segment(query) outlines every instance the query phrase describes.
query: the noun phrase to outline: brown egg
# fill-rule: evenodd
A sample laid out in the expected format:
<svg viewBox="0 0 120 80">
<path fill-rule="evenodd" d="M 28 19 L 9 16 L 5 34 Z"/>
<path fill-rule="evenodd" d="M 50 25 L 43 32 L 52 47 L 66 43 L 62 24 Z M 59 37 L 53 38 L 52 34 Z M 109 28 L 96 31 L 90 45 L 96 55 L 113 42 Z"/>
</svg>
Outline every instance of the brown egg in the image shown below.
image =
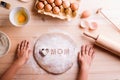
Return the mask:
<svg viewBox="0 0 120 80">
<path fill-rule="evenodd" d="M 37 7 L 37 8 L 41 10 L 42 9 L 44 8 L 44 4 L 42 2 L 38 2 Z"/>
<path fill-rule="evenodd" d="M 73 11 L 78 10 L 79 6 L 77 3 L 71 3 L 71 5 L 70 6 Z"/>
<path fill-rule="evenodd" d="M 86 18 L 90 16 L 91 15 L 90 11 L 86 10 L 82 12 L 81 17 L 82 18 Z"/>
<path fill-rule="evenodd" d="M 56 6 L 60 6 L 62 4 L 62 0 L 55 0 L 55 4 Z"/>
<path fill-rule="evenodd" d="M 54 2 L 54 0 L 48 0 L 46 1 L 50 4 Z"/>
<path fill-rule="evenodd" d="M 66 0 L 67 1 L 63 1 L 63 7 L 65 8 L 69 8 L 70 6 L 70 2 Z"/>
<path fill-rule="evenodd" d="M 45 10 L 46 12 L 50 12 L 52 10 L 52 6 L 50 4 L 46 4 L 45 6 Z"/>
<path fill-rule="evenodd" d="M 53 12 L 54 14 L 58 14 L 60 11 L 59 6 L 58 8 L 57 6 L 53 8 Z"/>
</svg>

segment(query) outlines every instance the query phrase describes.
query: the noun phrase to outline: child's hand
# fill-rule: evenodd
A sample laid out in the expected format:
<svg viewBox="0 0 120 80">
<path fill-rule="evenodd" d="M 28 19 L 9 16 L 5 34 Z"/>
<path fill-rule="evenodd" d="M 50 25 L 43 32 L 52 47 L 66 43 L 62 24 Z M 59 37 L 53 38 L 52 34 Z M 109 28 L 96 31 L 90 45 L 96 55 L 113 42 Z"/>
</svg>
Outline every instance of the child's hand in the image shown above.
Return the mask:
<svg viewBox="0 0 120 80">
<path fill-rule="evenodd" d="M 29 58 L 31 52 L 30 51 L 29 46 L 29 42 L 25 40 L 23 41 L 19 44 L 18 43 L 17 52 L 17 60 L 16 58 L 17 65 L 21 66 L 25 64 Z"/>
<path fill-rule="evenodd" d="M 90 67 L 93 59 L 94 57 L 94 51 L 92 46 L 88 45 L 83 45 L 81 48 L 81 53 L 80 51 L 78 59 L 80 64 L 80 69 L 85 70 L 89 70 Z"/>
</svg>

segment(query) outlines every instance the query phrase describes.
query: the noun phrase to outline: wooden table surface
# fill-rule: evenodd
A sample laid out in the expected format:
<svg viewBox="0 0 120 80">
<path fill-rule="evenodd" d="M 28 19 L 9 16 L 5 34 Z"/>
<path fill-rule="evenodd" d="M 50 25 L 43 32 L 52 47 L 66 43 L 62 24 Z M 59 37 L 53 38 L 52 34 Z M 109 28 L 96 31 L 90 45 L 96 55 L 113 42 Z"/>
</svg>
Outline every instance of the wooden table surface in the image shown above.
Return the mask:
<svg viewBox="0 0 120 80">
<path fill-rule="evenodd" d="M 9 53 L 5 56 L 0 58 L 0 75 L 10 66 L 13 61 L 17 44 L 21 41 L 26 39 L 31 41 L 32 46 L 30 47 L 32 48 L 36 39 L 41 35 L 47 32 L 59 32 L 66 33 L 72 36 L 73 39 L 76 43 L 79 48 L 82 44 L 88 44 L 94 42 L 90 40 L 82 35 L 82 32 L 86 30 L 82 29 L 79 28 L 80 18 L 78 17 L 75 19 L 69 22 L 60 20 L 59 19 L 55 19 L 51 17 L 42 15 L 37 15 L 34 11 L 34 5 L 35 1 L 33 0 L 27 3 L 22 3 L 17 0 L 3 0 L 9 2 L 11 5 L 11 9 L 9 10 L 3 9 L 5 8 L 0 7 L 0 31 L 2 31 L 7 34 L 10 38 L 11 42 L 11 47 Z M 90 70 L 89 76 L 89 80 L 120 80 L 120 58 L 113 55 L 109 52 L 102 49 L 96 46 L 95 47 L 96 55 Z M 87 9 L 91 11 L 92 12 L 92 16 L 88 19 L 96 20 L 98 24 L 98 29 L 94 31 L 90 32 L 93 34 L 97 34 L 101 33 L 107 36 L 111 39 L 118 41 L 119 44 L 120 42 L 120 33 L 115 27 L 99 14 L 95 14 L 96 10 L 99 8 L 107 8 L 115 9 L 120 7 L 120 1 L 116 0 L 81 0 L 80 6 L 80 10 L 81 8 L 79 15 L 83 10 Z M 40 68 L 38 66 L 34 61 L 33 57 L 31 55 L 31 57 L 27 63 L 27 64 L 23 66 L 14 78 L 13 80 L 76 80 L 78 72 L 78 70 L 77 61 L 71 69 L 65 73 L 60 75 L 53 75 L 49 74 Z M 30 11 L 31 18 L 29 23 L 25 26 L 27 27 L 20 28 L 12 27 L 14 26 L 10 24 L 9 20 L 8 16 L 9 17 L 10 10 L 18 6 L 22 6 L 26 8 Z"/>
</svg>

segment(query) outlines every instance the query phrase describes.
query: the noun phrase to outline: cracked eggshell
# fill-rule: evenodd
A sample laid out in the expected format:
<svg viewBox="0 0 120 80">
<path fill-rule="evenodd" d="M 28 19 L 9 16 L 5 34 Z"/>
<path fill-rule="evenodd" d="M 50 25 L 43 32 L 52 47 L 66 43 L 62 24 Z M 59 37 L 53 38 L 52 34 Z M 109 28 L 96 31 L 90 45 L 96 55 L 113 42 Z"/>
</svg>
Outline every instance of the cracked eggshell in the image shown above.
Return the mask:
<svg viewBox="0 0 120 80">
<path fill-rule="evenodd" d="M 93 21 L 92 20 L 89 24 L 89 29 L 92 30 L 96 30 L 98 26 L 97 22 Z"/>
<path fill-rule="evenodd" d="M 81 20 L 80 23 L 80 27 L 84 29 L 88 27 L 89 25 L 88 21 L 84 20 Z"/>
</svg>

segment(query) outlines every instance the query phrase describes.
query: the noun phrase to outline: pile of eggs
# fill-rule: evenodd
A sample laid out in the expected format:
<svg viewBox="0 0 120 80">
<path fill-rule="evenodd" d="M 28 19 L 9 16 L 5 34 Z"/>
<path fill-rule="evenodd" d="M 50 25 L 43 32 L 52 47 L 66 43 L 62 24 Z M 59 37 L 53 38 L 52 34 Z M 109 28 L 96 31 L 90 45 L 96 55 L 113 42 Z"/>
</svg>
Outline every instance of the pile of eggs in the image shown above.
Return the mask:
<svg viewBox="0 0 120 80">
<path fill-rule="evenodd" d="M 77 11 L 79 7 L 78 3 L 71 3 L 67 0 L 66 1 L 64 0 L 39 0 L 36 5 L 36 6 L 38 10 L 42 10 L 46 12 L 51 12 L 51 13 L 59 15 L 61 13 L 65 15 L 72 15 L 72 17 L 75 17 L 76 15 L 76 11 Z"/>
</svg>

